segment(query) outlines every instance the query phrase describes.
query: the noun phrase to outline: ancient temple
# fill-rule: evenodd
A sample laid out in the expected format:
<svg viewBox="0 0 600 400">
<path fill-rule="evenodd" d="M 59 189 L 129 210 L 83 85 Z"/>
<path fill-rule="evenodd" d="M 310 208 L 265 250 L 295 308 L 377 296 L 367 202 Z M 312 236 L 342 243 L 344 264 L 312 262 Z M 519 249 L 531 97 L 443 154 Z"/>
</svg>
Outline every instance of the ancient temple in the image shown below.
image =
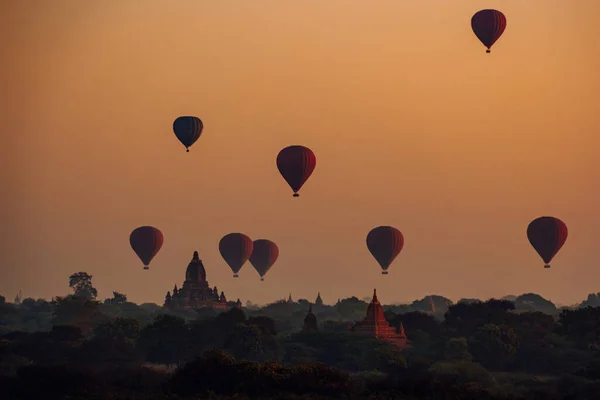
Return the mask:
<svg viewBox="0 0 600 400">
<path fill-rule="evenodd" d="M 194 251 L 193 257 L 186 270 L 185 281 L 179 290 L 176 284 L 172 292 L 167 292 L 165 299 L 164 307 L 172 310 L 181 309 L 194 309 L 208 307 L 218 309 L 227 309 L 227 300 L 223 292 L 219 293 L 216 286 L 211 289 L 206 279 L 206 272 L 202 262 L 199 258 L 198 252 Z"/>
<path fill-rule="evenodd" d="M 319 292 L 317 297 L 315 301 L 315 305 L 318 306 L 322 306 L 323 304 L 323 302 L 320 295 L 320 292 Z"/>
<path fill-rule="evenodd" d="M 304 325 L 302 331 L 303 332 L 305 333 L 316 332 L 318 331 L 318 327 L 317 320 L 315 314 L 313 314 L 312 309 L 312 303 L 311 305 L 310 303 L 308 312 L 304 320 Z"/>
<path fill-rule="evenodd" d="M 242 309 L 242 304 L 240 299 L 238 298 L 236 302 L 236 303 L 235 307 L 239 309 Z"/>
<path fill-rule="evenodd" d="M 385 318 L 383 309 L 377 297 L 376 288 L 374 291 L 373 298 L 367 309 L 367 314 L 364 320 L 357 323 L 350 327 L 351 331 L 361 334 L 372 336 L 380 340 L 390 342 L 394 344 L 401 349 L 410 347 L 410 342 L 406 336 L 403 325 L 401 325 L 399 334 L 394 327 L 390 326 L 388 322 Z"/>
</svg>

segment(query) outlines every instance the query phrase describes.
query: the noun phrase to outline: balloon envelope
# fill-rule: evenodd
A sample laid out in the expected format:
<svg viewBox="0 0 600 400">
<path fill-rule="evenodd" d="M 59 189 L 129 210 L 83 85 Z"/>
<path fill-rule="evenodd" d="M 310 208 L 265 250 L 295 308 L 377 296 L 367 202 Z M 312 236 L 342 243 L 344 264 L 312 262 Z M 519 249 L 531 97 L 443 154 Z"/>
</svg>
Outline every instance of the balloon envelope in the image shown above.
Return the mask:
<svg viewBox="0 0 600 400">
<path fill-rule="evenodd" d="M 262 278 L 274 264 L 277 260 L 279 253 L 278 246 L 272 241 L 264 239 L 258 239 L 253 242 L 253 250 L 249 260 L 250 262 Z"/>
<path fill-rule="evenodd" d="M 383 273 L 386 274 L 388 268 L 401 251 L 404 244 L 404 239 L 402 233 L 396 228 L 389 226 L 380 226 L 373 229 L 368 233 L 366 241 L 368 249 L 380 265 L 383 270 Z"/>
<path fill-rule="evenodd" d="M 489 53 L 492 46 L 502 35 L 506 27 L 506 18 L 502 12 L 491 9 L 485 9 L 474 14 L 471 20 L 471 25 L 475 34 L 482 43 L 486 46 L 487 50 L 486 52 Z"/>
<path fill-rule="evenodd" d="M 157 228 L 150 226 L 141 226 L 132 231 L 130 235 L 130 245 L 143 263 L 146 269 L 156 254 L 158 253 L 162 246 L 164 240 L 162 232 Z"/>
<path fill-rule="evenodd" d="M 528 225 L 527 232 L 527 236 L 530 243 L 546 264 L 545 267 L 549 268 L 549 264 L 554 257 L 560 250 L 566 241 L 568 234 L 568 230 L 566 224 L 558 218 L 547 216 L 543 216 L 534 220 Z"/>
<path fill-rule="evenodd" d="M 185 146 L 188 152 L 190 147 L 199 139 L 203 129 L 203 124 L 201 120 L 197 117 L 191 116 L 181 116 L 176 119 L 173 123 L 173 130 L 176 136 L 181 143 Z"/>
<path fill-rule="evenodd" d="M 253 250 L 253 242 L 249 237 L 241 233 L 231 233 L 224 236 L 219 243 L 219 250 L 223 258 L 230 267 L 234 273 L 234 277 L 236 277 L 241 268 L 251 255 Z"/>
<path fill-rule="evenodd" d="M 277 157 L 276 164 L 280 173 L 294 192 L 294 197 L 298 197 L 298 192 L 311 175 L 316 167 L 316 157 L 312 151 L 306 147 L 298 145 L 294 145 L 285 148 L 280 151 Z"/>
</svg>

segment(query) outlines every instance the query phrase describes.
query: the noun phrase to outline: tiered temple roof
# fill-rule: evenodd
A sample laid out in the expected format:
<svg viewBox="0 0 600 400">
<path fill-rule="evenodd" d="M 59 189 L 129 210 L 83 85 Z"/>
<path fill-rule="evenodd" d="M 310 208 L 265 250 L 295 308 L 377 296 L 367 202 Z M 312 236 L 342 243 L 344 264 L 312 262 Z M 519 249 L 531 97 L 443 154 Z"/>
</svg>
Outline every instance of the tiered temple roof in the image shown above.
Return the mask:
<svg viewBox="0 0 600 400">
<path fill-rule="evenodd" d="M 361 334 L 372 336 L 379 340 L 390 342 L 394 344 L 401 349 L 410 347 L 410 342 L 406 336 L 403 325 L 400 326 L 400 332 L 398 333 L 394 327 L 390 326 L 384 315 L 383 309 L 377 297 L 376 288 L 374 291 L 373 298 L 367 309 L 367 314 L 365 318 L 351 327 L 351 331 Z"/>
<path fill-rule="evenodd" d="M 197 251 L 195 251 L 191 260 L 186 270 L 185 280 L 181 289 L 178 289 L 176 284 L 172 292 L 167 292 L 165 299 L 164 307 L 171 309 L 193 309 L 207 307 L 219 309 L 225 309 L 227 306 L 227 300 L 223 291 L 220 294 L 216 286 L 211 290 L 206 279 L 206 271 Z"/>
</svg>

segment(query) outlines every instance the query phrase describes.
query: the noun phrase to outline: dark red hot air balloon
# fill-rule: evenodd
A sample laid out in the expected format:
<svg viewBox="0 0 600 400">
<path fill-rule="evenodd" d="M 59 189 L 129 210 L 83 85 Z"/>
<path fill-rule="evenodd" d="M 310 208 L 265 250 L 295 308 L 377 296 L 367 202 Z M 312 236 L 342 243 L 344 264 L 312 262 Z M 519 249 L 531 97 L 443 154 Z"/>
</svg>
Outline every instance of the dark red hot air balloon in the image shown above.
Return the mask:
<svg viewBox="0 0 600 400">
<path fill-rule="evenodd" d="M 491 9 L 480 10 L 472 16 L 471 22 L 472 28 L 475 34 L 478 38 L 487 48 L 486 53 L 490 53 L 492 45 L 500 38 L 504 31 L 507 23 L 506 18 L 502 12 Z"/>
<path fill-rule="evenodd" d="M 401 232 L 396 228 L 389 226 L 380 226 L 373 229 L 368 233 L 366 241 L 368 249 L 383 269 L 382 274 L 388 274 L 387 270 L 390 265 L 402 250 L 404 243 L 404 238 Z"/>
<path fill-rule="evenodd" d="M 145 270 L 149 270 L 149 264 L 162 247 L 164 239 L 161 231 L 155 227 L 149 226 L 141 226 L 132 231 L 130 235 L 130 244 L 135 253 L 136 253 L 144 265 Z"/>
<path fill-rule="evenodd" d="M 253 242 L 253 250 L 249 260 L 260 276 L 262 281 L 264 281 L 264 276 L 277 260 L 279 253 L 278 246 L 272 241 L 264 239 L 258 239 Z"/>
<path fill-rule="evenodd" d="M 219 243 L 219 250 L 223 258 L 230 267 L 234 273 L 233 277 L 238 277 L 238 273 L 244 264 L 248 259 L 252 253 L 253 249 L 253 241 L 247 236 L 241 233 L 231 233 L 224 236 Z"/>
<path fill-rule="evenodd" d="M 294 192 L 293 197 L 297 197 L 299 196 L 298 192 L 314 171 L 316 164 L 316 158 L 312 150 L 306 147 L 298 145 L 294 145 L 282 149 L 279 153 L 276 161 L 278 170 Z"/>
<path fill-rule="evenodd" d="M 189 152 L 189 148 L 197 141 L 202 133 L 203 129 L 203 123 L 198 117 L 190 116 L 181 116 L 176 119 L 173 123 L 173 130 L 175 134 L 178 139 L 186 148 L 186 152 Z"/>
<path fill-rule="evenodd" d="M 528 225 L 527 232 L 528 239 L 532 246 L 543 260 L 545 264 L 544 268 L 550 268 L 549 264 L 553 258 L 560 250 L 566 241 L 568 234 L 568 230 L 566 224 L 558 218 L 546 216 L 542 216 L 534 220 Z"/>
</svg>

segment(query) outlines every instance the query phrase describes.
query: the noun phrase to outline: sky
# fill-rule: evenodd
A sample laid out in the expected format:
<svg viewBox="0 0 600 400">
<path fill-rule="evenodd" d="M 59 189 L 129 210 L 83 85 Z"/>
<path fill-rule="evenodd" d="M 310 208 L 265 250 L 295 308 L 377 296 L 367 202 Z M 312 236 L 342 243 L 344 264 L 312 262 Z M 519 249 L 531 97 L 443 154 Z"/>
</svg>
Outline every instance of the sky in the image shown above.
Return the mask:
<svg viewBox="0 0 600 400">
<path fill-rule="evenodd" d="M 406 302 L 435 293 L 456 300 L 465 297 L 486 298 L 533 292 L 564 305 L 584 300 L 588 293 L 600 291 L 599 237 L 600 205 L 600 49 L 599 0 L 381 1 L 336 0 L 316 1 L 103 0 L 3 1 L 0 6 L 1 75 L 0 112 L 2 179 L 1 213 L 0 292 L 11 301 L 20 288 L 25 297 L 48 298 L 69 293 L 68 276 L 81 270 L 90 273 L 102 299 L 119 290 L 133 301 L 163 303 L 166 291 L 182 284 L 187 265 L 196 249 L 206 268 L 209 284 L 225 291 L 229 299 L 264 303 L 288 296 L 313 300 L 319 291 L 327 304 L 349 296 L 368 297 L 375 287 L 382 303 Z M 218 252 L 219 238 L 232 231 L 277 242 L 281 255 L 262 283 L 248 262 L 236 280 Z M 569 226 L 569 239 L 548 270 L 525 238 L 528 222 L 544 214 L 560 218 Z M 295 199 L 274 163 L 279 150 L 294 143 L 312 148 L 317 158 L 316 170 Z M 393 225 L 404 233 L 405 247 L 384 276 L 365 246 L 367 232 L 378 225 Z M 471 30 L 470 17 L 481 8 L 497 8 L 507 16 L 507 29 L 488 55 Z M 139 225 L 154 225 L 164 233 L 164 245 L 146 272 L 129 245 L 129 233 Z M 180 115 L 196 115 L 204 121 L 204 132 L 188 154 L 173 134 L 172 121 Z"/>
</svg>

